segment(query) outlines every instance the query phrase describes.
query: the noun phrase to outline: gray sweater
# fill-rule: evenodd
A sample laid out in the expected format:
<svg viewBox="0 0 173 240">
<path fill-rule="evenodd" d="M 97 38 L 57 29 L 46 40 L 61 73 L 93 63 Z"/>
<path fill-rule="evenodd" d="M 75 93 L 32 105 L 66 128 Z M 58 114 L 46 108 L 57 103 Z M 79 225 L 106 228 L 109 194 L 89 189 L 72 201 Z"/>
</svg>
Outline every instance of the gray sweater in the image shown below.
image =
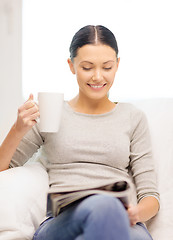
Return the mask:
<svg viewBox="0 0 173 240">
<path fill-rule="evenodd" d="M 63 112 L 60 129 L 58 133 L 40 133 L 38 124 L 33 127 L 25 136 L 18 147 L 13 157 L 10 165 L 14 167 L 23 165 L 36 151 L 41 151 L 41 161 L 47 170 L 49 175 L 50 187 L 56 187 L 60 192 L 80 189 L 84 189 L 89 187 L 100 186 L 113 180 L 118 180 L 127 179 L 134 183 L 137 195 L 137 200 L 140 201 L 143 197 L 152 195 L 158 199 L 159 195 L 157 191 L 155 174 L 151 150 L 150 138 L 147 121 L 145 115 L 139 109 L 128 103 L 118 103 L 113 110 L 107 113 L 95 115 L 96 114 L 86 114 L 75 112 L 65 100 L 63 108 Z"/>
</svg>

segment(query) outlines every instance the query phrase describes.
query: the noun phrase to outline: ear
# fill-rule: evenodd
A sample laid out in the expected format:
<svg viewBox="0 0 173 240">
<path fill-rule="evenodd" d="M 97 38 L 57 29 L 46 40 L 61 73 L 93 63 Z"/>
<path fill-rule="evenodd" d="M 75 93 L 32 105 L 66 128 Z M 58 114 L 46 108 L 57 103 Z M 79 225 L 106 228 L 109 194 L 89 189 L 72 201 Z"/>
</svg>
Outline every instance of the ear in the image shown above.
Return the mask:
<svg viewBox="0 0 173 240">
<path fill-rule="evenodd" d="M 74 75 L 75 73 L 74 65 L 71 59 L 69 57 L 67 61 L 70 68 L 70 70 Z"/>
<path fill-rule="evenodd" d="M 120 61 L 120 56 L 117 60 L 117 68 L 118 68 Z"/>
</svg>

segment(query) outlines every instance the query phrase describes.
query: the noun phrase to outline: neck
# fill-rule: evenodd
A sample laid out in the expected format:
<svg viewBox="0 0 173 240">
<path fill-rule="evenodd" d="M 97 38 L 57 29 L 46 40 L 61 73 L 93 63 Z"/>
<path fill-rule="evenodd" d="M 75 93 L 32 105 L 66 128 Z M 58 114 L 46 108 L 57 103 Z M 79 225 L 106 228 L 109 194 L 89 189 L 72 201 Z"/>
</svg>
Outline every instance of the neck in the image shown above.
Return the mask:
<svg viewBox="0 0 173 240">
<path fill-rule="evenodd" d="M 80 95 L 77 95 L 75 98 L 70 101 L 69 102 L 70 106 L 77 112 L 89 114 L 100 114 L 108 112 L 112 110 L 115 106 L 115 104 L 109 100 L 107 96 L 102 99 L 97 100 L 81 98 Z"/>
</svg>

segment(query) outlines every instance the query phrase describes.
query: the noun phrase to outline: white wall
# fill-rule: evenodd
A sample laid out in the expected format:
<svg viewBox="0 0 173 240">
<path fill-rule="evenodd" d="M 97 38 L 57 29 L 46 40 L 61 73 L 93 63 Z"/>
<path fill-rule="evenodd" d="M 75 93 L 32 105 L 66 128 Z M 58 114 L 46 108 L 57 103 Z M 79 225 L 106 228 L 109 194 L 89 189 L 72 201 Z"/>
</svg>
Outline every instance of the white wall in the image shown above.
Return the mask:
<svg viewBox="0 0 173 240">
<path fill-rule="evenodd" d="M 115 34 L 117 38 L 120 51 L 121 60 L 119 70 L 113 87 L 110 93 L 110 97 L 113 101 L 128 99 L 159 97 L 173 97 L 173 89 L 172 85 L 173 79 L 172 63 L 173 49 L 173 43 L 172 24 L 173 20 L 172 7 L 172 0 L 99 0 L 83 2 L 80 0 L 66 0 L 62 1 L 54 0 L 0 0 L 0 107 L 1 111 L 0 116 L 0 142 L 4 137 L 12 123 L 15 119 L 18 106 L 23 102 L 22 97 L 22 90 L 25 100 L 30 92 L 36 93 L 43 90 L 52 90 L 64 92 L 66 100 L 72 97 L 77 93 L 77 85 L 74 77 L 69 71 L 66 60 L 69 56 L 68 48 L 73 34 L 81 27 L 88 24 L 101 24 L 110 28 Z M 22 1 L 24 7 L 22 16 Z M 23 30 L 22 27 L 22 18 L 23 16 Z M 21 51 L 23 54 L 21 58 Z"/>
<path fill-rule="evenodd" d="M 22 15 L 22 0 L 0 0 L 0 111 L 0 143 L 4 137 L 15 119 L 18 106 L 22 103 L 22 90 L 21 67 L 21 50 L 22 46 L 21 45 L 22 23 L 21 19 Z"/>
<path fill-rule="evenodd" d="M 49 90 L 64 91 L 66 100 L 72 97 L 77 93 L 76 81 L 69 71 L 66 60 L 69 56 L 68 50 L 72 37 L 77 30 L 87 24 L 101 24 L 106 26 L 112 30 L 117 37 L 121 59 L 118 72 L 113 87 L 110 92 L 110 96 L 113 101 L 128 99 L 163 97 L 173 97 L 172 83 L 173 81 L 172 60 L 173 52 L 173 42 L 172 25 L 173 21 L 172 6 L 172 0 L 89 0 L 85 1 L 79 0 L 65 0 L 61 1 L 55 0 L 24 0 L 23 25 L 23 91 L 26 98 L 30 92 L 36 92 L 42 90 Z"/>
</svg>

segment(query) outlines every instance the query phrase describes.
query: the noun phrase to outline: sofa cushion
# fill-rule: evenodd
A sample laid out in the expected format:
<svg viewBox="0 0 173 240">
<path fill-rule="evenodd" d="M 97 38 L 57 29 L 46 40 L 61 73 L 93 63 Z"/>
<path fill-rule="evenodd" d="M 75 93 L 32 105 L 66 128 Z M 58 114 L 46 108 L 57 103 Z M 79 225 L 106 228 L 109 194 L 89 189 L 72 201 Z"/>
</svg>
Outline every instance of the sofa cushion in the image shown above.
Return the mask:
<svg viewBox="0 0 173 240">
<path fill-rule="evenodd" d="M 1 195 L 0 200 L 0 240 L 20 240 L 31 239 L 35 231 L 45 216 L 46 206 L 46 193 L 48 189 L 48 177 L 47 173 L 40 163 L 29 163 L 24 166 L 10 169 L 0 173 L 0 191 Z"/>
</svg>

